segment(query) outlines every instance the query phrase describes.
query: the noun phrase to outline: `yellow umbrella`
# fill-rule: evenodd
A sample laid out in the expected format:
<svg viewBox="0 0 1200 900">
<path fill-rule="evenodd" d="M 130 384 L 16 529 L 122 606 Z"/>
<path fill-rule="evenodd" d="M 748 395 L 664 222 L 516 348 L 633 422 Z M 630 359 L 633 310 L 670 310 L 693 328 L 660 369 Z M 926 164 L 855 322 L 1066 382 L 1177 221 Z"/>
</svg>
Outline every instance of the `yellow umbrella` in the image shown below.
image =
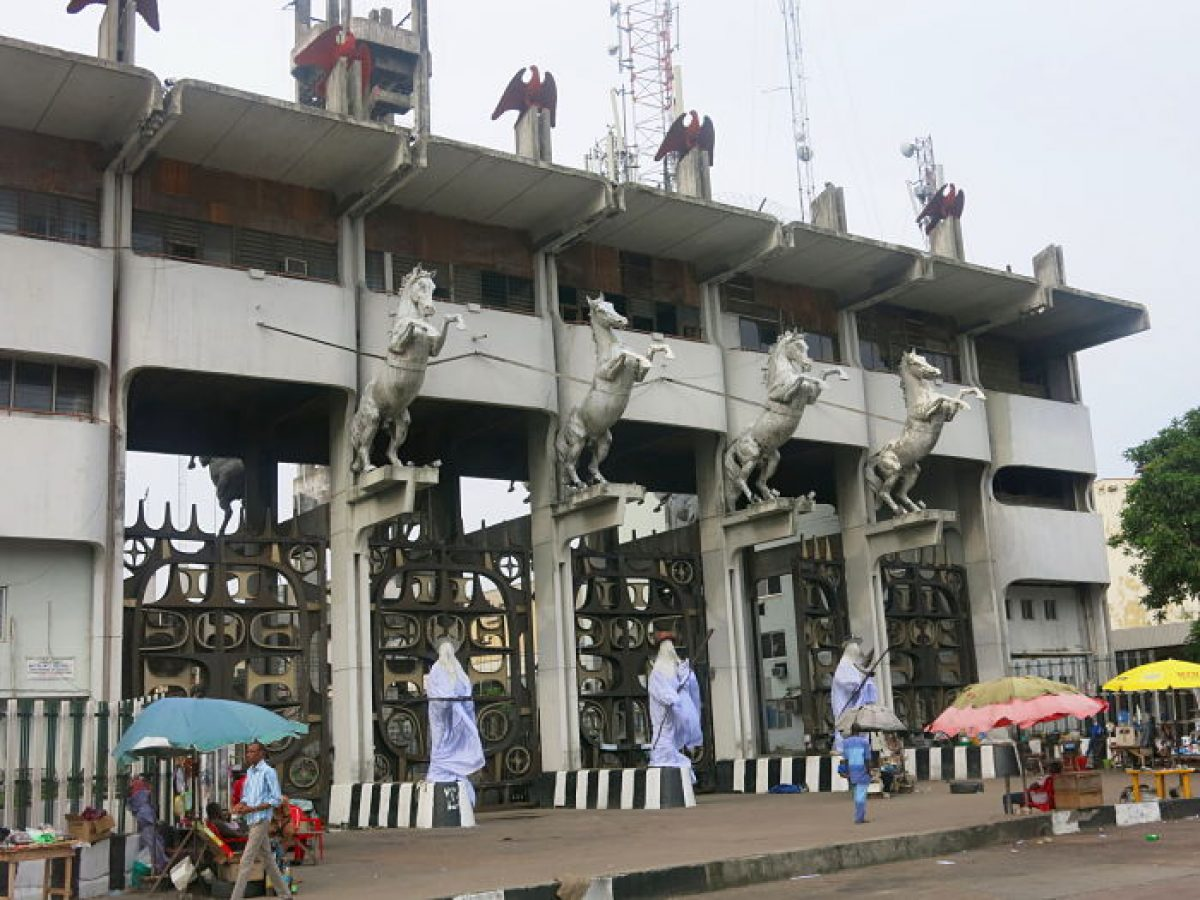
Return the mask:
<svg viewBox="0 0 1200 900">
<path fill-rule="evenodd" d="M 1153 691 L 1192 688 L 1200 688 L 1200 665 L 1173 659 L 1166 659 L 1133 668 L 1113 678 L 1103 686 L 1103 691 Z"/>
</svg>

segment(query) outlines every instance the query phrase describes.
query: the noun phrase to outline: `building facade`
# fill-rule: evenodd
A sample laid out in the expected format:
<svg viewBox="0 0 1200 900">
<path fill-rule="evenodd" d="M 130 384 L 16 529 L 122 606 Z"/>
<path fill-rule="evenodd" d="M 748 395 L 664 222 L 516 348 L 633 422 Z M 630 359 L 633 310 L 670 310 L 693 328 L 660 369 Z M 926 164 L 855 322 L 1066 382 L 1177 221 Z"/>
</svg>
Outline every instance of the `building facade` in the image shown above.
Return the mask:
<svg viewBox="0 0 1200 900">
<path fill-rule="evenodd" d="M 916 731 L 967 683 L 1042 662 L 1108 656 L 1105 533 L 1090 496 L 1096 463 L 1073 354 L 1149 327 L 1142 306 L 1067 286 L 1057 247 L 1038 256 L 1034 278 L 656 189 L 373 120 L 184 79 L 167 89 L 149 70 L 0 38 L 0 71 L 17 101 L 0 106 L 0 610 L 0 696 L 121 698 L 156 691 L 248 699 L 310 722 L 310 737 L 276 756 L 292 795 L 319 797 L 329 784 L 419 776 L 425 753 L 421 663 L 437 635 L 452 634 L 475 682 L 494 798 L 512 796 L 538 772 L 639 763 L 648 734 L 644 678 L 654 630 L 670 627 L 703 663 L 708 742 L 698 762 L 822 749 L 829 737 L 828 680 L 850 632 L 891 655 L 878 674 L 881 690 Z M 622 339 L 638 353 L 664 340 L 674 355 L 635 388 L 603 469 L 611 483 L 677 496 L 670 529 L 653 535 L 620 530 L 635 489 L 600 491 L 591 507 L 559 494 L 554 453 L 556 425 L 587 391 L 595 360 L 585 298 L 602 291 L 630 321 Z M 349 470 L 348 429 L 359 391 L 383 366 L 397 288 L 417 262 L 436 270 L 437 311 L 464 317 L 426 373 L 403 458 L 416 464 L 373 499 Z M 786 531 L 724 508 L 723 449 L 762 410 L 764 352 L 787 327 L 805 330 L 816 366 L 842 368 L 787 443 L 773 484 L 787 497 L 816 496 Z M 914 347 L 941 369 L 947 384 L 985 393 L 946 427 L 913 492 L 929 509 L 904 525 L 877 513 L 862 476 L 867 457 L 901 432 L 906 415 L 896 364 Z M 125 519 L 125 467 L 131 450 L 242 460 L 245 511 L 236 533 L 204 534 L 184 510 L 153 510 Z M 527 518 L 481 530 L 461 523 L 460 477 L 526 481 L 532 496 Z M 279 523 L 275 473 L 282 462 L 324 467 L 319 504 Z"/>
</svg>

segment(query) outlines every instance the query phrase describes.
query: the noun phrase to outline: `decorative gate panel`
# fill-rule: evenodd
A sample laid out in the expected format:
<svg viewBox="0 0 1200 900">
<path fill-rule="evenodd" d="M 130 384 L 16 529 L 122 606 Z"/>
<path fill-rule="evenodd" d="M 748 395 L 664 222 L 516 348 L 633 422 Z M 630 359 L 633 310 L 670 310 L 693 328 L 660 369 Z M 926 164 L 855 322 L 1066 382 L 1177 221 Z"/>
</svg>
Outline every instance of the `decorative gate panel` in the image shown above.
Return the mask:
<svg viewBox="0 0 1200 900">
<path fill-rule="evenodd" d="M 692 552 L 653 551 L 648 540 L 637 550 L 622 549 L 610 553 L 579 547 L 573 553 L 580 728 L 584 768 L 619 768 L 645 766 L 652 737 L 648 703 L 648 675 L 656 647 L 653 636 L 656 630 L 671 630 L 680 637 L 676 647 L 688 658 L 695 656 L 706 632 L 699 556 Z M 696 669 L 703 707 L 704 747 L 691 755 L 701 785 L 711 784 L 714 770 L 708 665 L 702 661 Z"/>
<path fill-rule="evenodd" d="M 830 746 L 834 726 L 830 696 L 833 675 L 841 656 L 842 644 L 849 632 L 844 569 L 837 540 L 829 538 L 802 541 L 798 549 L 786 548 L 751 554 L 751 572 L 755 587 L 758 652 L 759 695 L 761 699 L 760 750 L 765 753 L 822 751 Z M 769 609 L 772 604 L 783 604 L 783 610 Z M 787 575 L 791 576 L 790 591 L 785 588 Z M 798 671 L 789 671 L 790 662 Z"/>
<path fill-rule="evenodd" d="M 930 565 L 894 557 L 880 563 L 889 646 L 893 649 L 889 658 L 896 714 L 917 733 L 955 699 L 961 689 L 975 680 L 975 658 L 969 618 L 970 613 L 964 568 L 947 564 Z"/>
<path fill-rule="evenodd" d="M 204 697 L 248 701 L 309 725 L 309 734 L 270 746 L 285 794 L 323 801 L 329 780 L 330 741 L 324 725 L 327 684 L 325 612 L 327 540 L 268 530 L 260 535 L 240 533 L 219 538 L 201 531 L 194 520 L 185 532 L 171 525 L 169 506 L 163 527 L 149 527 L 140 508 L 137 522 L 124 532 L 125 613 L 124 696 L 152 695 Z"/>
<path fill-rule="evenodd" d="M 376 781 L 412 780 L 423 775 L 429 763 L 428 712 L 423 677 L 436 655 L 435 642 L 444 635 L 454 639 L 458 658 L 473 684 L 477 721 L 487 761 L 479 787 L 481 804 L 526 800 L 526 787 L 541 770 L 535 699 L 531 606 L 531 560 L 528 548 L 451 545 L 422 537 L 420 524 L 405 521 L 379 527 L 371 543 L 372 629 L 376 723 Z"/>
</svg>

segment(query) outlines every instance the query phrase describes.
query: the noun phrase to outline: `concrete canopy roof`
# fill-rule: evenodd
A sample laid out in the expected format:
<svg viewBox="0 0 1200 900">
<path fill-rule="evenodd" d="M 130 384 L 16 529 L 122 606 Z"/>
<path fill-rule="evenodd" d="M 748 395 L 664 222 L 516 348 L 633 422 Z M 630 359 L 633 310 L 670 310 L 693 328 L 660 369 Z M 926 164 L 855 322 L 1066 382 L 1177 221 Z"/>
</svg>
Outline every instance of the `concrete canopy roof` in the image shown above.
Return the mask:
<svg viewBox="0 0 1200 900">
<path fill-rule="evenodd" d="M 1015 321 L 1000 325 L 990 332 L 997 336 L 1037 345 L 1048 354 L 1072 353 L 1145 331 L 1150 327 L 1149 315 L 1145 307 L 1136 303 L 1066 287 L 1057 287 L 1049 290 L 1049 303 Z"/>
<path fill-rule="evenodd" d="M 753 275 L 780 282 L 798 284 L 833 292 L 847 305 L 886 289 L 904 276 L 921 256 L 919 251 L 852 235 L 838 233 L 798 223 L 786 226 L 786 248 L 767 258 L 753 270 Z"/>
<path fill-rule="evenodd" d="M 701 281 L 741 265 L 750 257 L 767 249 L 777 240 L 779 222 L 771 216 L 717 203 L 668 193 L 642 185 L 626 184 L 620 190 L 624 211 L 599 223 L 587 236 L 587 240 L 619 249 L 659 257 L 678 259 L 694 264 Z"/>
<path fill-rule="evenodd" d="M 426 143 L 426 165 L 412 174 L 391 197 L 390 203 L 410 209 L 528 232 L 536 244 L 610 203 L 610 190 L 605 178 L 586 172 L 532 160 L 439 137 L 430 137 Z"/>
<path fill-rule="evenodd" d="M 409 134 L 406 129 L 360 121 L 319 109 L 184 78 L 172 88 L 167 101 L 168 115 L 178 112 L 178 117 L 166 127 L 156 149 L 158 155 L 217 170 L 332 192 L 340 197 L 367 190 L 373 183 L 407 159 Z"/>
<path fill-rule="evenodd" d="M 156 76 L 149 71 L 0 36 L 0 126 L 19 130 L 108 145 L 121 145 L 150 111 L 161 90 Z"/>
</svg>

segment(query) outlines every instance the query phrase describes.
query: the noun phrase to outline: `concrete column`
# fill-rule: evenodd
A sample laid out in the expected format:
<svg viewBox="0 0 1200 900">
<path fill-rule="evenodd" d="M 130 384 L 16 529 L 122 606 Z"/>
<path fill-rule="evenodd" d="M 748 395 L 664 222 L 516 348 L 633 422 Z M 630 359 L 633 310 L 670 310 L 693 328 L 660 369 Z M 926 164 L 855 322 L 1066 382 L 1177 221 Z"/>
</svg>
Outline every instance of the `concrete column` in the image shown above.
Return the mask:
<svg viewBox="0 0 1200 900">
<path fill-rule="evenodd" d="M 955 216 L 943 220 L 936 226 L 930 234 L 930 248 L 933 255 L 965 261 L 965 254 L 961 224 L 961 220 Z"/>
<path fill-rule="evenodd" d="M 722 462 L 723 442 L 720 435 L 702 434 L 696 440 L 696 463 L 700 544 L 707 627 L 714 632 L 709 644 L 710 696 L 714 734 L 714 750 L 718 759 L 757 756 L 754 693 L 754 655 L 750 648 L 750 630 L 746 612 L 748 604 L 745 593 L 745 551 L 728 547 L 724 526 L 725 517 Z"/>
<path fill-rule="evenodd" d="M 334 741 L 333 781 L 342 784 L 373 780 L 373 687 L 370 660 L 370 611 L 369 554 L 365 535 L 356 533 L 348 494 L 352 484 L 349 444 L 346 437 L 353 412 L 353 404 L 349 396 L 335 399 L 330 426 L 330 489 L 331 587 L 329 656 L 331 672 L 330 732 Z"/>
<path fill-rule="evenodd" d="M 528 434 L 532 551 L 536 609 L 534 638 L 537 655 L 536 677 L 542 762 L 544 771 L 559 771 L 579 768 L 581 760 L 579 730 L 574 625 L 574 604 L 570 550 L 560 539 L 554 516 L 554 504 L 558 490 L 557 468 L 554 451 L 555 420 L 549 417 L 532 417 Z"/>
<path fill-rule="evenodd" d="M 516 155 L 544 162 L 552 162 L 552 132 L 549 113 L 538 108 L 531 108 L 520 114 L 514 126 Z"/>
<path fill-rule="evenodd" d="M 711 167 L 707 152 L 698 148 L 685 154 L 678 162 L 675 173 L 676 191 L 681 195 L 708 200 L 712 199 L 712 192 L 710 171 Z"/>
<path fill-rule="evenodd" d="M 888 646 L 882 584 L 877 556 L 866 531 L 873 517 L 868 514 L 873 502 L 863 478 L 863 451 L 838 453 L 835 464 L 839 517 L 841 526 L 847 595 L 848 615 L 851 632 L 861 637 L 875 654 L 882 652 Z M 885 664 L 876 671 L 876 682 L 882 702 L 891 705 L 891 687 L 890 667 Z"/>
<path fill-rule="evenodd" d="M 987 504 L 991 502 L 988 481 L 992 475 L 990 467 L 979 468 L 963 466 L 957 476 L 956 493 L 959 499 L 959 530 L 962 540 L 970 612 L 978 675 L 981 680 L 1007 675 L 1009 654 L 1004 606 L 1005 585 L 996 584 L 987 516 Z"/>
<path fill-rule="evenodd" d="M 811 220 L 813 225 L 843 234 L 848 232 L 847 220 L 843 187 L 839 187 L 827 182 L 822 192 L 813 199 L 810 210 Z"/>
</svg>

